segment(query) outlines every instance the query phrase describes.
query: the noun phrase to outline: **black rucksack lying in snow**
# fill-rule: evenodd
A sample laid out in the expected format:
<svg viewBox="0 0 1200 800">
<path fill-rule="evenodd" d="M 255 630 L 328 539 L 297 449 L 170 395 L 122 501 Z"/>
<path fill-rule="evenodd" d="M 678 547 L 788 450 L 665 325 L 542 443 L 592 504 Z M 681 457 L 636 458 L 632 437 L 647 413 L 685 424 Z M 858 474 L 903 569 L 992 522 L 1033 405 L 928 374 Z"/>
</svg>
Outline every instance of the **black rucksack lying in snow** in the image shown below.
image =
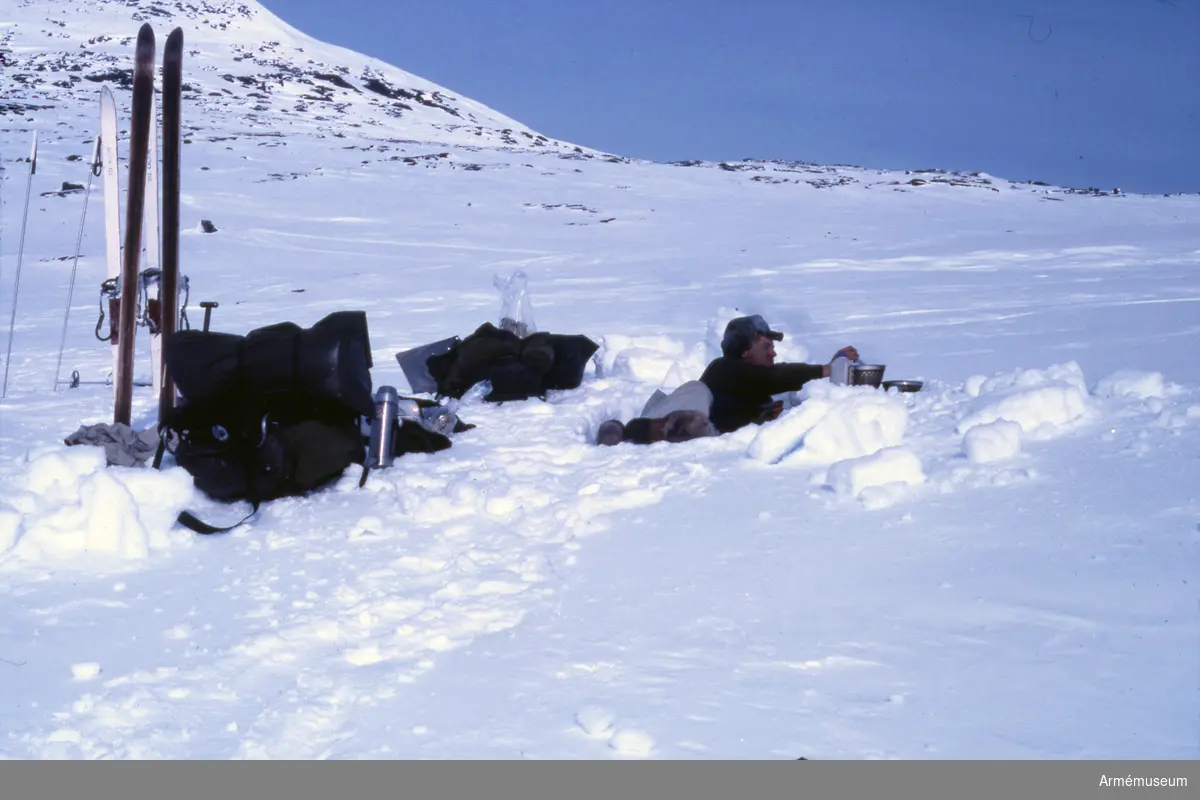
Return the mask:
<svg viewBox="0 0 1200 800">
<path fill-rule="evenodd" d="M 163 345 L 165 367 L 183 398 L 182 403 L 159 422 L 160 454 L 164 448 L 193 476 L 195 486 L 216 501 L 249 500 L 253 505 L 252 513 L 236 525 L 218 528 L 202 522 L 186 511 L 179 516 L 180 523 L 202 534 L 231 530 L 257 512 L 260 502 L 286 496 L 301 495 L 339 477 L 347 466 L 366 462 L 362 423 L 374 415 L 370 370 L 372 364 L 365 312 L 334 312 L 307 329 L 288 322 L 257 329 L 244 336 L 192 330 L 177 331 Z"/>
<path fill-rule="evenodd" d="M 430 356 L 425 363 L 429 376 L 436 382 L 438 395 L 460 398 L 476 383 L 489 381 L 492 391 L 482 399 L 489 402 L 526 399 L 532 396 L 543 398 L 549 390 L 567 390 L 579 386 L 588 361 L 600 346 L 584 335 L 567 335 L 539 332 L 521 338 L 508 331 L 485 322 L 471 334 L 453 345 L 445 352 Z"/>
</svg>

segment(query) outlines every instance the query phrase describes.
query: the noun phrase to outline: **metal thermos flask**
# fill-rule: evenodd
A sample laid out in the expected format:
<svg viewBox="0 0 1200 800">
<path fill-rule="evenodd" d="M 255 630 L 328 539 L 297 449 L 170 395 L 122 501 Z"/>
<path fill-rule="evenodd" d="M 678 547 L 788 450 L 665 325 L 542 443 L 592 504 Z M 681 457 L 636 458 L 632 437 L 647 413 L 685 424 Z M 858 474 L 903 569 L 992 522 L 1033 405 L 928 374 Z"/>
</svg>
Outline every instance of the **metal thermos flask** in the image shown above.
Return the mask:
<svg viewBox="0 0 1200 800">
<path fill-rule="evenodd" d="M 373 469 L 390 468 L 394 459 L 394 443 L 393 438 L 398 416 L 399 404 L 399 397 L 396 389 L 391 386 L 381 386 L 374 396 L 375 414 L 371 427 L 367 457 L 367 466 Z"/>
</svg>

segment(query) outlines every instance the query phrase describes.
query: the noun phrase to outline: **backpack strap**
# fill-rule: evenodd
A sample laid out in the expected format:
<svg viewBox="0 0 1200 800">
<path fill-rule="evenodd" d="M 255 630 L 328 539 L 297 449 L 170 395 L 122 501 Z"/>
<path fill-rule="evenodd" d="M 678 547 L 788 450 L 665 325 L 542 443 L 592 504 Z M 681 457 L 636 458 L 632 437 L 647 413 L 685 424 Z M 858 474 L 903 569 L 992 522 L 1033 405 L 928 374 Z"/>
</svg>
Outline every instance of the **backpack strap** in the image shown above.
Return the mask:
<svg viewBox="0 0 1200 800">
<path fill-rule="evenodd" d="M 165 449 L 165 437 L 160 429 L 159 442 L 153 459 L 152 468 L 161 471 L 161 465 Z"/>
<path fill-rule="evenodd" d="M 177 518 L 178 523 L 197 533 L 206 535 L 227 532 L 239 527 L 259 512 L 260 500 L 256 498 L 251 501 L 253 507 L 251 512 L 239 521 L 231 525 L 223 527 L 218 527 L 204 522 L 188 511 L 181 511 Z"/>
</svg>

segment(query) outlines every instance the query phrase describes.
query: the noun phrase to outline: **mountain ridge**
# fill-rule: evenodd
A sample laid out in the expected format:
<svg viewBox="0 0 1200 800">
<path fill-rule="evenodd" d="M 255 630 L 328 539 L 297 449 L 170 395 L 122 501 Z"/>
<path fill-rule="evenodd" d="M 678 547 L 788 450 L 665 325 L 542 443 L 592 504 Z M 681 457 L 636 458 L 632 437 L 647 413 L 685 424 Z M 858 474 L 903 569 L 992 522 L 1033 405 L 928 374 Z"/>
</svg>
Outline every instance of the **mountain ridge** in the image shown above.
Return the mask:
<svg viewBox="0 0 1200 800">
<path fill-rule="evenodd" d="M 211 0 L 199 3 L 157 0 L 37 0 L 21 0 L 9 9 L 8 20 L 0 23 L 0 53 L 5 56 L 4 83 L 21 87 L 0 102 L 0 118 L 7 126 L 38 111 L 92 106 L 101 83 L 128 90 L 132 80 L 132 45 L 139 25 L 149 22 L 155 29 L 160 54 L 167 31 L 177 26 L 184 28 L 185 52 L 184 73 L 185 133 L 205 128 L 205 117 L 215 112 L 252 130 L 264 128 L 342 138 L 352 131 L 373 139 L 407 138 L 441 144 L 483 145 L 581 153 L 594 151 L 545 136 L 496 111 L 392 65 L 319 40 L 296 29 L 253 0 Z M 119 107 L 127 117 L 129 92 L 114 91 Z"/>
</svg>

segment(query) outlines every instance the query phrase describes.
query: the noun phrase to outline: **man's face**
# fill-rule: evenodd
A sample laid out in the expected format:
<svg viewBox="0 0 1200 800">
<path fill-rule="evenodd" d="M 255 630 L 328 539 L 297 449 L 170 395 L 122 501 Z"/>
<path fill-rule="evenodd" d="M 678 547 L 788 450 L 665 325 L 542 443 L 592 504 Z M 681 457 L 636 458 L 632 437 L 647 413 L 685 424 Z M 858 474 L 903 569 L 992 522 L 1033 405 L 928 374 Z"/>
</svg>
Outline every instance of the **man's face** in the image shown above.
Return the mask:
<svg viewBox="0 0 1200 800">
<path fill-rule="evenodd" d="M 773 339 L 760 334 L 756 336 L 752 345 L 743 353 L 742 358 L 750 363 L 763 366 L 769 366 L 774 363 L 776 355 Z"/>
</svg>

